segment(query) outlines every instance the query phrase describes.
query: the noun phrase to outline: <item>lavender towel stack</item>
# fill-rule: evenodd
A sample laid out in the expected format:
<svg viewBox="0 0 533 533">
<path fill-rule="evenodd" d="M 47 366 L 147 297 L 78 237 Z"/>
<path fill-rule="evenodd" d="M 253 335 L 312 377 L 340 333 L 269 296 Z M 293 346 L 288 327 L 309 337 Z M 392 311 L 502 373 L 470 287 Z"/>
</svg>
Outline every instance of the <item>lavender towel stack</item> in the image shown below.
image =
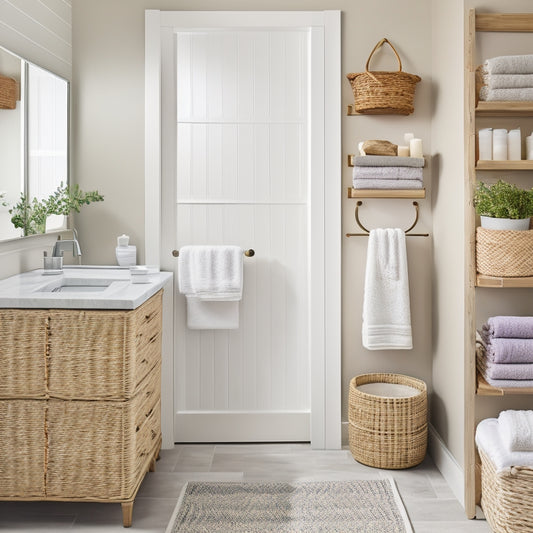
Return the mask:
<svg viewBox="0 0 533 533">
<path fill-rule="evenodd" d="M 491 384 L 498 386 L 498 381 L 502 380 L 501 387 L 505 388 L 511 386 L 516 382 L 514 386 L 524 386 L 518 383 L 533 380 L 533 317 L 509 316 L 496 316 L 488 319 L 487 323 L 482 326 L 481 338 L 485 347 L 483 359 L 479 362 L 480 370 Z M 510 382 L 504 385 L 503 381 Z"/>
<path fill-rule="evenodd" d="M 423 186 L 423 174 L 424 158 L 416 158 L 392 156 L 359 156 L 354 159 L 353 180 L 353 188 L 358 189 L 421 189 Z"/>
</svg>

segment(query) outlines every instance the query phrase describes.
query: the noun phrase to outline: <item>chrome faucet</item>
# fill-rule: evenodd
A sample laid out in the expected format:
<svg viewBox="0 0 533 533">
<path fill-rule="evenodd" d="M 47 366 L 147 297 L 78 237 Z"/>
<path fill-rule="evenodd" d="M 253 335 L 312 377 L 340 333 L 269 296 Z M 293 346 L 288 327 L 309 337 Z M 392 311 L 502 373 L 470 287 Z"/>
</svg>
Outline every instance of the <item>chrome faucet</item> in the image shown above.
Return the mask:
<svg viewBox="0 0 533 533">
<path fill-rule="evenodd" d="M 61 236 L 58 236 L 58 240 L 55 242 L 52 254 L 53 257 L 61 257 L 64 251 L 70 251 L 74 257 L 78 257 L 82 255 L 81 250 L 77 236 L 77 232 L 74 228 L 72 229 L 73 235 L 73 239 L 61 239 Z"/>
</svg>

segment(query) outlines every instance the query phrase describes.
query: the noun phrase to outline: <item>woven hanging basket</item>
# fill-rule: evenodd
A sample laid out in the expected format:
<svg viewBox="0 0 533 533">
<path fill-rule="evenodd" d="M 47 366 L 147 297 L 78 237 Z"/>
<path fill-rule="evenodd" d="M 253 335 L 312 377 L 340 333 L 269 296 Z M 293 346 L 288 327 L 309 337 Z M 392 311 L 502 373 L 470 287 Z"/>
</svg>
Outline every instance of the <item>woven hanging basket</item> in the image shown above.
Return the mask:
<svg viewBox="0 0 533 533">
<path fill-rule="evenodd" d="M 393 46 L 387 39 L 383 38 L 375 46 L 367 60 L 364 73 L 350 73 L 346 75 L 350 82 L 354 96 L 354 105 L 356 113 L 367 114 L 391 114 L 410 115 L 414 110 L 413 103 L 416 85 L 421 80 L 420 76 L 403 72 L 401 60 L 399 55 Z M 373 53 L 385 43 L 389 44 L 398 60 L 399 67 L 397 72 L 381 71 L 369 71 L 369 64 Z"/>
<path fill-rule="evenodd" d="M 426 454 L 428 429 L 427 420 L 427 386 L 422 380 L 399 374 L 387 374 L 375 373 L 356 376 L 350 381 L 349 396 L 349 438 L 350 450 L 355 460 L 363 464 L 379 468 L 394 469 L 402 469 L 411 467 L 421 463 Z M 387 397 L 370 394 L 358 388 L 368 383 L 385 383 L 408 386 L 419 391 L 414 396 L 398 397 Z"/>
<path fill-rule="evenodd" d="M 516 231 L 512 230 L 495 230 L 478 227 L 476 231 L 476 269 L 479 274 L 498 277 L 526 277 L 533 276 L 533 230 Z"/>
<path fill-rule="evenodd" d="M 19 83 L 14 79 L 0 75 L 0 109 L 16 109 L 16 103 L 20 98 L 20 94 Z"/>
</svg>

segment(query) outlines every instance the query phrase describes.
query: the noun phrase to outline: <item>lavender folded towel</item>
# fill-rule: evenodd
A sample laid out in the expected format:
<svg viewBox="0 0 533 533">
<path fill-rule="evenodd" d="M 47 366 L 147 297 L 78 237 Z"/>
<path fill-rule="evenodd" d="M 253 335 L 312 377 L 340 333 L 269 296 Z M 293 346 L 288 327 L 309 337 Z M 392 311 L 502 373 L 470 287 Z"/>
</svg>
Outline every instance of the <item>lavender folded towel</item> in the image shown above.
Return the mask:
<svg viewBox="0 0 533 533">
<path fill-rule="evenodd" d="M 479 98 L 483 101 L 529 101 L 533 100 L 533 88 L 513 88 L 491 89 L 485 86 L 480 89 Z"/>
<path fill-rule="evenodd" d="M 533 338 L 533 317 L 527 316 L 495 316 L 488 319 L 486 324 L 482 325 L 482 331 L 485 336 L 509 338 L 523 338 L 521 339 Z"/>
<path fill-rule="evenodd" d="M 477 370 L 481 374 L 488 384 L 494 387 L 503 389 L 516 388 L 533 388 L 533 380 L 492 379 L 487 373 L 487 360 L 485 354 L 484 346 L 477 346 L 476 353 Z"/>
<path fill-rule="evenodd" d="M 397 156 L 380 156 L 368 155 L 366 156 L 356 156 L 354 159 L 354 166 L 387 167 L 399 166 L 400 167 L 424 167 L 425 163 L 425 159 L 421 158 Z"/>
<path fill-rule="evenodd" d="M 353 179 L 353 187 L 356 189 L 392 189 L 396 190 L 401 189 L 423 189 L 423 182 L 419 180 L 402 180 L 380 179 Z"/>
<path fill-rule="evenodd" d="M 498 338 L 489 337 L 484 339 L 486 344 L 486 352 L 488 361 L 492 363 L 502 364 L 503 363 L 513 364 L 522 363 L 533 363 L 533 339 Z"/>
<path fill-rule="evenodd" d="M 353 179 L 375 179 L 398 180 L 423 180 L 423 168 L 403 167 L 362 167 L 354 166 L 353 173 Z"/>
<path fill-rule="evenodd" d="M 486 364 L 486 375 L 492 379 L 501 379 L 524 380 L 533 380 L 533 364 L 498 364 L 487 361 Z"/>
<path fill-rule="evenodd" d="M 488 59 L 484 63 L 484 70 L 489 74 L 529 74 L 533 73 L 533 54 L 526 55 L 518 55 L 500 56 Z"/>
</svg>

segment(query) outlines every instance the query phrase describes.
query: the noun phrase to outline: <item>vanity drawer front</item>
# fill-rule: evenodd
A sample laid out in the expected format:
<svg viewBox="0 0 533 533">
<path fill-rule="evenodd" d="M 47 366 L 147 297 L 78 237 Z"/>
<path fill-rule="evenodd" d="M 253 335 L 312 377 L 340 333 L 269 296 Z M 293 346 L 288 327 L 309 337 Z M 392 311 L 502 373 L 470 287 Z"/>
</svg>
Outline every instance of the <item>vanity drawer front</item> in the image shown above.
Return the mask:
<svg viewBox="0 0 533 533">
<path fill-rule="evenodd" d="M 47 351 L 47 331 L 48 311 L 15 309 L 0 309 L 0 398 L 43 398 L 46 394 L 46 375 L 45 371 Z"/>
<path fill-rule="evenodd" d="M 160 364 L 148 376 L 135 396 L 125 401 L 86 401 L 82 400 L 66 401 L 55 399 L 49 400 L 48 421 L 48 454 L 46 494 L 48 498 L 61 498 L 111 500 L 128 499 L 134 495 L 152 457 L 160 434 Z M 146 448 L 153 443 L 151 456 Z"/>
<path fill-rule="evenodd" d="M 160 359 L 161 348 L 162 302 L 162 293 L 159 292 L 138 308 L 131 311 L 106 311 L 90 310 L 84 311 L 50 310 L 50 316 L 48 386 L 50 397 L 64 399 L 127 399 L 133 396 L 144 378 Z"/>
<path fill-rule="evenodd" d="M 45 430 L 46 400 L 25 400 L 13 399 L 11 400 L 0 400 L 0 498 L 5 499 L 21 497 L 28 498 L 42 498 L 45 493 L 44 483 L 45 463 Z"/>
</svg>

